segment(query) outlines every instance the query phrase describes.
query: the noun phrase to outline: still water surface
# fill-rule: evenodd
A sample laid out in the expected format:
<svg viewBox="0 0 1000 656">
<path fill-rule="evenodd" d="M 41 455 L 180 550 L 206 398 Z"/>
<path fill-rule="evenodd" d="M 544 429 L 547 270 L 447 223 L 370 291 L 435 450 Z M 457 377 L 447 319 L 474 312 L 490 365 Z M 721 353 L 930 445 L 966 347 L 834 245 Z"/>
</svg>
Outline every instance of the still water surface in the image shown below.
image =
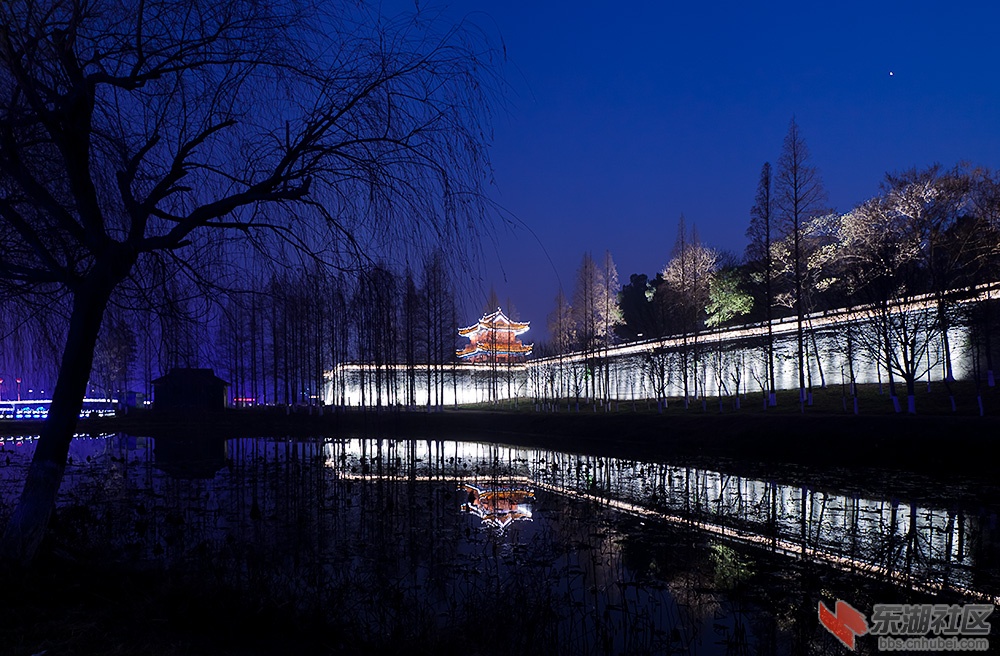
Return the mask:
<svg viewBox="0 0 1000 656">
<path fill-rule="evenodd" d="M 468 653 L 681 654 L 829 653 L 841 647 L 816 621 L 817 602 L 844 599 L 868 613 L 873 603 L 912 603 L 938 599 L 996 602 L 1000 566 L 995 509 L 948 502 L 946 491 L 935 495 L 935 505 L 874 498 L 740 477 L 705 469 L 468 442 L 367 439 L 248 439 L 196 442 L 117 436 L 75 439 L 60 499 L 60 520 L 78 532 L 79 543 L 115 553 L 135 566 L 165 567 L 181 575 L 223 583 L 324 616 L 348 645 L 423 640 L 443 651 L 475 648 Z M 0 512 L 8 513 L 34 447 L 31 438 L 4 438 L 0 445 Z M 876 653 L 873 639 L 859 639 L 858 653 Z"/>
</svg>

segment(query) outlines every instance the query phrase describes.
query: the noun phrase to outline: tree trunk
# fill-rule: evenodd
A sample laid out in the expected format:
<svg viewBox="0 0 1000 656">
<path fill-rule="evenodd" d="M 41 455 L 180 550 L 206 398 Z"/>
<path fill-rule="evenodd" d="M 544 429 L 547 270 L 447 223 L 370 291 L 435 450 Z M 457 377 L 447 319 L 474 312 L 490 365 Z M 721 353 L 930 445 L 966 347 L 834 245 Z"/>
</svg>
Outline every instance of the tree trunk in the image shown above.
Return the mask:
<svg viewBox="0 0 1000 656">
<path fill-rule="evenodd" d="M 771 271 L 770 250 L 770 242 L 768 238 L 767 247 L 768 250 L 766 288 L 766 298 L 767 306 L 766 310 L 767 332 L 767 351 L 768 404 L 773 407 L 776 406 L 776 383 L 774 369 L 774 345 L 773 330 L 772 307 L 771 281 L 770 276 Z"/>
<path fill-rule="evenodd" d="M 949 321 L 943 300 L 938 300 L 938 316 L 939 324 L 942 336 L 943 354 L 945 373 L 945 380 L 949 383 L 955 381 L 952 364 L 950 342 L 948 334 L 949 325 Z"/>
<path fill-rule="evenodd" d="M 106 307 L 115 283 L 104 271 L 94 270 L 75 295 L 67 339 L 50 408 L 32 459 L 21 496 L 0 543 L 0 559 L 25 565 L 33 559 L 43 538 L 54 508 L 57 495 L 64 473 L 69 446 L 76 428 L 92 367 L 95 347 Z"/>
<path fill-rule="evenodd" d="M 826 389 L 825 377 L 820 354 L 818 347 L 815 329 L 812 324 L 812 321 L 810 317 L 809 324 L 810 335 L 817 364 L 817 369 L 820 377 L 821 389 Z M 811 391 L 811 384 L 810 386 L 810 393 Z"/>
<path fill-rule="evenodd" d="M 891 366 L 887 360 L 887 370 L 889 393 L 893 408 L 895 413 L 899 414 L 901 411 L 899 400 L 897 395 L 895 379 Z"/>
</svg>

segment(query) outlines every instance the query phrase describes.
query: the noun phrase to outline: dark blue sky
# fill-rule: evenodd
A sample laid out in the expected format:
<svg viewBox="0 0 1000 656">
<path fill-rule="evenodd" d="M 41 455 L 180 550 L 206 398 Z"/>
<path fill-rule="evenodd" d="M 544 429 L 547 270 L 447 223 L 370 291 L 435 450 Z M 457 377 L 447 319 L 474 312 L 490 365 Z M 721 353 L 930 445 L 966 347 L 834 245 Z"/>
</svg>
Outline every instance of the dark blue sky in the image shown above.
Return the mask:
<svg viewBox="0 0 1000 656">
<path fill-rule="evenodd" d="M 996 34 L 1000 21 L 1000 2 L 685 3 L 664 2 L 487 2 L 470 0 L 441 5 L 449 21 L 467 16 L 505 44 L 509 107 L 496 118 L 494 147 L 495 199 L 535 233 L 500 230 L 496 252 L 491 245 L 483 301 L 492 281 L 502 301 L 509 297 L 534 328 L 526 337 L 544 339 L 546 318 L 561 281 L 569 296 L 583 251 L 612 252 L 623 284 L 633 271 L 655 275 L 669 259 L 680 214 L 697 227 L 705 244 L 741 253 L 761 163 L 777 159 L 790 119 L 795 115 L 835 209 L 843 212 L 876 192 L 885 172 L 940 163 L 949 167 L 961 161 L 1000 167 L 1000 48 Z M 384 14 L 413 9 L 412 0 L 383 3 Z M 469 323 L 480 309 L 469 302 Z"/>
</svg>

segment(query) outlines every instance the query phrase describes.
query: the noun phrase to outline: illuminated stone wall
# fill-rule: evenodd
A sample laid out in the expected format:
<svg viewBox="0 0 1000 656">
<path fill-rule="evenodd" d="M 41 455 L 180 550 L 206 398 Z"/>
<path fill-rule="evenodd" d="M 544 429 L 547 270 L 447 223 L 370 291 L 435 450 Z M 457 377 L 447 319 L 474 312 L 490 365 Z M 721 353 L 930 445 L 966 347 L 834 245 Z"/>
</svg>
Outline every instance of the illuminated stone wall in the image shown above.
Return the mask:
<svg viewBox="0 0 1000 656">
<path fill-rule="evenodd" d="M 421 365 L 411 368 L 401 365 L 381 366 L 352 364 L 339 367 L 329 376 L 325 398 L 326 405 L 401 407 L 450 406 L 528 397 L 526 368 L 524 364 L 500 364 L 496 366 L 465 364 L 444 365 L 440 367 Z"/>
<path fill-rule="evenodd" d="M 413 402 L 407 392 L 410 375 L 403 365 L 383 367 L 348 365 L 332 373 L 326 396 L 327 404 L 361 405 L 364 389 L 364 405 L 447 405 L 478 403 L 511 398 L 543 399 L 607 399 L 620 401 L 684 396 L 685 353 L 687 362 L 687 391 L 690 398 L 742 395 L 751 403 L 762 402 L 765 360 L 763 335 L 759 326 L 729 329 L 720 333 L 703 333 L 686 341 L 677 337 L 624 344 L 590 353 L 577 352 L 558 357 L 530 359 L 524 364 L 490 366 L 471 364 L 449 365 L 433 371 L 429 385 L 425 366 L 415 368 Z M 857 384 L 889 383 L 884 366 L 878 367 L 855 335 L 848 350 L 846 323 L 829 321 L 806 335 L 807 387 L 850 385 L 852 364 L 854 379 Z M 775 334 L 775 374 L 777 390 L 798 389 L 797 342 L 793 321 L 785 320 Z M 965 328 L 955 327 L 948 334 L 954 378 L 971 379 L 971 352 Z M 944 340 L 936 335 L 921 362 L 919 385 L 945 378 Z"/>
</svg>

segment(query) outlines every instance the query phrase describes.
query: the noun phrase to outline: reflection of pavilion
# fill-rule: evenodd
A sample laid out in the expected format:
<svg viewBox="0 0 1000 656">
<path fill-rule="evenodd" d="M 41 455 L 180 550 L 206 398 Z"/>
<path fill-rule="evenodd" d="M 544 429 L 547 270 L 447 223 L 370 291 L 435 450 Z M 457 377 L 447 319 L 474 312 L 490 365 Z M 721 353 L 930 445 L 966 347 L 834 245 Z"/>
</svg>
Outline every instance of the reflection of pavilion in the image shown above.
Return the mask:
<svg viewBox="0 0 1000 656">
<path fill-rule="evenodd" d="M 483 488 L 470 484 L 463 484 L 459 489 L 468 492 L 468 502 L 462 505 L 462 510 L 477 515 L 482 519 L 483 523 L 504 530 L 511 522 L 519 520 L 530 520 L 532 516 L 530 505 L 534 500 L 533 491 L 523 487 Z"/>
</svg>

